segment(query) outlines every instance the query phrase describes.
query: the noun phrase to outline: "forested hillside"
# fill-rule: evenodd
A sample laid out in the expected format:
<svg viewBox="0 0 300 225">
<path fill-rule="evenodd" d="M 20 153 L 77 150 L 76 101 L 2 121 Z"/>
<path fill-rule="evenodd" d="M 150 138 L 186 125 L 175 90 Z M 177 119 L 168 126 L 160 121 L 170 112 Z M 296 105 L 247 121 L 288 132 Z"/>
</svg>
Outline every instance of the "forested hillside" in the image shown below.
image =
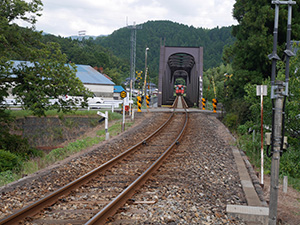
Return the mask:
<svg viewBox="0 0 300 225">
<path fill-rule="evenodd" d="M 204 47 L 204 70 L 220 65 L 224 46 L 228 46 L 233 44 L 235 39 L 231 34 L 232 27 L 226 27 L 210 29 L 197 28 L 169 21 L 151 21 L 141 24 L 142 29 L 137 30 L 136 63 L 136 70 L 144 70 L 145 60 L 145 48 L 149 46 L 148 57 L 149 74 L 153 82 L 157 83 L 159 63 L 159 58 L 161 39 L 164 39 L 167 46 L 187 46 Z M 115 84 L 121 84 L 129 75 L 130 68 L 131 30 L 126 27 L 124 27 L 107 36 L 100 36 L 96 39 L 92 38 L 86 38 L 81 41 L 71 38 L 65 38 L 43 33 L 41 41 L 45 44 L 51 42 L 59 43 L 62 53 L 66 54 L 68 61 L 78 64 L 85 64 L 100 68 L 103 67 L 105 73 L 112 77 Z M 23 55 L 15 55 L 13 59 L 26 60 Z M 33 32 L 24 28 L 19 28 L 20 33 L 27 32 Z"/>
<path fill-rule="evenodd" d="M 204 69 L 206 69 L 220 65 L 222 61 L 221 59 L 224 46 L 233 44 L 235 39 L 231 34 L 232 27 L 226 27 L 210 29 L 197 28 L 169 21 L 149 21 L 140 25 L 142 25 L 142 29 L 137 29 L 136 60 L 136 66 L 138 70 L 144 70 L 145 56 L 145 48 L 149 46 L 148 57 L 148 64 L 150 72 L 150 76 L 157 79 L 159 63 L 159 57 L 161 38 L 164 38 L 166 46 L 193 46 L 197 47 L 202 46 L 204 47 Z M 114 32 L 110 35 L 105 37 L 99 37 L 94 41 L 100 45 L 111 50 L 116 55 L 130 62 L 130 50 L 131 42 L 130 44 L 131 30 L 125 27 Z"/>
</svg>

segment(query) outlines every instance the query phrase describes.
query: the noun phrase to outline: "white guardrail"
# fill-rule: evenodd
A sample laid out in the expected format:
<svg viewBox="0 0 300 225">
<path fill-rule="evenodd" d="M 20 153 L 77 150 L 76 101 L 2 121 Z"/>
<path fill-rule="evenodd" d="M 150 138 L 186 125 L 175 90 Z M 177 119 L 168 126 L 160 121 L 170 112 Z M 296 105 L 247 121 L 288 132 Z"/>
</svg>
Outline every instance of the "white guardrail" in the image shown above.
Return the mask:
<svg viewBox="0 0 300 225">
<path fill-rule="evenodd" d="M 123 101 L 121 100 L 107 100 L 109 101 L 104 101 L 101 103 L 96 103 L 94 102 L 88 103 L 88 110 L 93 109 L 111 109 L 113 113 L 115 108 L 119 108 Z M 10 108 L 19 108 L 23 105 L 19 102 L 18 102 L 14 99 L 5 99 L 2 103 L 1 101 L 1 105 L 4 105 Z M 56 99 L 51 99 L 49 100 L 50 104 L 54 104 L 59 101 Z M 80 104 L 77 105 L 80 106 Z"/>
</svg>

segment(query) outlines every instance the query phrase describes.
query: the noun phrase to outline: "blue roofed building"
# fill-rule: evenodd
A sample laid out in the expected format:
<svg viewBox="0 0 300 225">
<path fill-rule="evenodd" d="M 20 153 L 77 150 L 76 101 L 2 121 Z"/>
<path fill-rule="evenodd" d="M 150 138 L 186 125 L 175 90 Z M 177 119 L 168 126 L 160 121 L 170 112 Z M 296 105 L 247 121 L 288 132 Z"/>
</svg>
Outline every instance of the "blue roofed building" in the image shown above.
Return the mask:
<svg viewBox="0 0 300 225">
<path fill-rule="evenodd" d="M 114 95 L 113 96 L 114 100 L 118 100 L 121 99 L 120 94 L 122 91 L 127 91 L 121 86 L 114 86 Z"/>
<path fill-rule="evenodd" d="M 104 75 L 88 65 L 80 65 L 76 64 L 77 70 L 76 75 L 82 82 L 86 88 L 93 92 L 96 97 L 100 97 L 113 99 L 115 82 L 113 82 Z M 27 66 L 34 67 L 34 63 L 30 63 L 29 61 L 24 61 L 12 60 L 14 66 L 16 67 L 22 64 L 26 64 Z"/>
<path fill-rule="evenodd" d="M 88 65 L 76 65 L 77 67 L 77 71 L 76 76 L 83 82 L 84 86 L 94 93 L 96 97 L 113 98 L 114 90 L 115 83 L 113 82 L 105 76 L 90 66 Z"/>
</svg>

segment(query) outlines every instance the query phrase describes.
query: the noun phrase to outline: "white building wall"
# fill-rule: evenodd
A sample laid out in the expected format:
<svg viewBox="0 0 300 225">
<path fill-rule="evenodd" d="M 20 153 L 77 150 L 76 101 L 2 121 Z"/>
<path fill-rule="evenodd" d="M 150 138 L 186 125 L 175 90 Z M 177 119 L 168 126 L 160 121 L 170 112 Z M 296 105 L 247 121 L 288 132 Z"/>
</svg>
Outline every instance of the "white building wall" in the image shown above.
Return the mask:
<svg viewBox="0 0 300 225">
<path fill-rule="evenodd" d="M 109 85 L 91 84 L 84 84 L 85 87 L 95 94 L 95 96 L 100 97 L 108 97 L 112 98 L 113 96 L 114 91 L 114 87 L 113 85 Z"/>
</svg>

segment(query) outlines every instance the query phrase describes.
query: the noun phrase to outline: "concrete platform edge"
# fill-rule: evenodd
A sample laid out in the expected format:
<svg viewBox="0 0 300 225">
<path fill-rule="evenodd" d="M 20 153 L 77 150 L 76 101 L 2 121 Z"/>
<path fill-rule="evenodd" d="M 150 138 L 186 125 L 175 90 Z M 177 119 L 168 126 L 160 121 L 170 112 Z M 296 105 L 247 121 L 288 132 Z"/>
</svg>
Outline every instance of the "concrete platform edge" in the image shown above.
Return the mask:
<svg viewBox="0 0 300 225">
<path fill-rule="evenodd" d="M 253 206 L 233 205 L 227 205 L 226 210 L 227 213 L 229 217 L 239 218 L 244 220 L 246 223 L 251 224 L 268 224 L 268 222 L 269 208 L 265 207 Z"/>
<path fill-rule="evenodd" d="M 248 206 L 242 205 L 227 205 L 226 210 L 229 217 L 239 218 L 244 220 L 248 224 L 268 224 L 268 220 L 269 208 L 265 206 L 267 206 L 266 202 L 259 197 L 255 187 L 254 188 L 252 176 L 250 172 L 247 164 L 249 164 L 248 160 L 245 160 L 245 156 L 243 157 L 240 150 L 235 146 L 231 146 L 232 152 L 236 163 L 240 178 L 242 186 L 247 202 Z"/>
</svg>

